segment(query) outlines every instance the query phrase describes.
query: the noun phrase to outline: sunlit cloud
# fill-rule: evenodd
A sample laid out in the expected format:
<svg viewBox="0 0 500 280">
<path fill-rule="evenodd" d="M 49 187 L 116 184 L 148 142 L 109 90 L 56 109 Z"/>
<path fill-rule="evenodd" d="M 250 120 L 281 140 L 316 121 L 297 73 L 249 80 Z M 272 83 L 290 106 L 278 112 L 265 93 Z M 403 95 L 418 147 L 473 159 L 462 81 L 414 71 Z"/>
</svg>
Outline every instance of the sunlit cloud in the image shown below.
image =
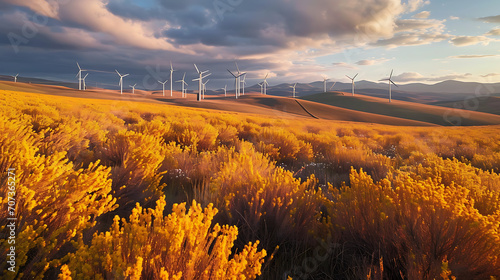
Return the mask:
<svg viewBox="0 0 500 280">
<path fill-rule="evenodd" d="M 485 36 L 456 36 L 451 39 L 450 42 L 451 43 L 456 46 L 467 46 L 479 44 L 486 45 L 488 45 L 491 40 L 491 39 Z"/>
</svg>

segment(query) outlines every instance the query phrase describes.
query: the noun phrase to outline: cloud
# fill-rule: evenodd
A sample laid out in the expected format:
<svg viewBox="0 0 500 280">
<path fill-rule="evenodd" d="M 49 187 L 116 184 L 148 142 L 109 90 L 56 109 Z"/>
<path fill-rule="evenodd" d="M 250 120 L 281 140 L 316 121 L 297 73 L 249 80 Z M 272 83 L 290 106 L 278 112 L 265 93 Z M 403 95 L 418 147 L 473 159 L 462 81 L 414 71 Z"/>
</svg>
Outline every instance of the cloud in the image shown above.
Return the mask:
<svg viewBox="0 0 500 280">
<path fill-rule="evenodd" d="M 377 46 L 385 46 L 389 48 L 394 48 L 400 46 L 411 46 L 428 44 L 445 40 L 449 38 L 449 35 L 434 33 L 427 34 L 425 33 L 419 33 L 414 32 L 410 33 L 406 33 L 398 34 L 393 37 L 389 39 L 382 39 L 370 45 Z"/>
<path fill-rule="evenodd" d="M 451 36 L 443 33 L 445 28 L 444 24 L 444 20 L 424 19 L 399 19 L 395 21 L 396 26 L 394 35 L 390 38 L 386 39 L 380 39 L 370 45 L 374 46 L 384 46 L 390 48 L 394 48 L 400 46 L 406 46 L 430 44 L 430 43 L 442 41 L 447 39 Z"/>
<path fill-rule="evenodd" d="M 333 66 L 338 67 L 342 67 L 352 69 L 358 69 L 357 67 L 350 64 L 343 62 L 339 62 L 341 63 L 332 63 Z"/>
<path fill-rule="evenodd" d="M 495 36 L 500 36 L 500 28 L 496 29 L 493 29 L 491 30 L 487 33 L 484 35 Z"/>
<path fill-rule="evenodd" d="M 450 56 L 449 58 L 459 59 L 476 58 L 493 57 L 498 56 L 499 55 L 486 54 L 488 55 L 466 55 Z"/>
<path fill-rule="evenodd" d="M 469 78 L 473 75 L 469 73 L 461 74 L 451 74 L 440 76 L 431 76 L 427 77 L 417 72 L 405 72 L 399 75 L 393 76 L 393 80 L 401 83 L 410 82 L 438 82 L 448 80 L 461 80 Z"/>
<path fill-rule="evenodd" d="M 460 18 L 456 16 L 450 16 L 449 19 L 452 20 L 459 20 Z"/>
<path fill-rule="evenodd" d="M 495 77 L 500 76 L 500 74 L 498 73 L 488 73 L 490 74 L 482 75 L 480 76 L 484 78 Z"/>
<path fill-rule="evenodd" d="M 388 59 L 383 58 L 381 59 L 373 59 L 361 60 L 355 63 L 355 64 L 363 66 L 373 65 L 382 63 L 390 60 Z"/>
<path fill-rule="evenodd" d="M 430 14 L 430 12 L 428 11 L 423 11 L 419 13 L 414 15 L 413 18 L 421 19 L 425 19 L 429 18 Z"/>
<path fill-rule="evenodd" d="M 404 5 L 406 9 L 409 12 L 413 12 L 426 5 L 430 4 L 430 1 L 425 0 L 411 0 L 404 4 Z"/>
<path fill-rule="evenodd" d="M 498 16 L 494 16 L 482 17 L 477 20 L 480 20 L 484 22 L 491 23 L 500 23 L 500 15 L 496 15 Z"/>
<path fill-rule="evenodd" d="M 488 45 L 491 40 L 491 39 L 485 36 L 454 36 L 450 41 L 453 45 L 458 46 L 467 46 L 479 44 Z"/>
</svg>

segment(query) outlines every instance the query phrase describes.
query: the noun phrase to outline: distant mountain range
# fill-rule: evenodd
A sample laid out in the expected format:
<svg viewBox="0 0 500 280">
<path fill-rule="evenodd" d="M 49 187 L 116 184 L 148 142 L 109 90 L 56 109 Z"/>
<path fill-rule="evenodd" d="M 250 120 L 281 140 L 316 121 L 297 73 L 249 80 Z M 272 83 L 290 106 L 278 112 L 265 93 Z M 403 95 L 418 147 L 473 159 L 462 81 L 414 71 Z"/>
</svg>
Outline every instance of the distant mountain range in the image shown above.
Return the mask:
<svg viewBox="0 0 500 280">
<path fill-rule="evenodd" d="M 392 99 L 429 104 L 443 102 L 460 101 L 469 98 L 489 96 L 500 96 L 500 83 L 493 83 L 485 84 L 473 82 L 464 82 L 449 80 L 430 85 L 421 83 L 404 84 L 397 87 L 392 86 Z M 388 86 L 387 82 L 372 82 L 363 80 L 356 82 L 355 92 L 360 94 L 383 98 L 388 98 Z M 323 81 L 308 83 L 298 83 L 296 87 L 296 94 L 299 98 L 309 95 L 323 92 Z M 64 86 L 74 88 L 78 87 L 78 83 L 72 83 L 33 78 L 19 77 L 18 82 Z M 291 83 L 284 83 L 282 84 L 269 86 L 267 90 L 268 95 L 285 96 L 292 96 Z M 338 82 L 331 90 L 351 94 L 351 83 L 343 83 Z M 246 87 L 246 92 L 260 92 L 261 88 L 257 84 L 252 86 Z M 207 94 L 220 94 L 224 91 L 219 89 L 215 91 L 211 90 L 207 90 Z M 0 80 L 12 81 L 13 77 L 0 75 Z M 228 89 L 228 94 L 234 94 L 234 89 Z M 332 82 L 327 82 L 327 89 L 330 89 Z"/>
</svg>

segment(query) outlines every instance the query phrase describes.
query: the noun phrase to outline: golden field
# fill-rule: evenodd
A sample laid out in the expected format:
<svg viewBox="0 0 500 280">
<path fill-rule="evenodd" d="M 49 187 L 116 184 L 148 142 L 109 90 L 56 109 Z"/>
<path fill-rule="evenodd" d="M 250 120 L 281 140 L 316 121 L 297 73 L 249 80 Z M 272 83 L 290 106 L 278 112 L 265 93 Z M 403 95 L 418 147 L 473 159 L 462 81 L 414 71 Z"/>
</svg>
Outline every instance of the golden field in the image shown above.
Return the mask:
<svg viewBox="0 0 500 280">
<path fill-rule="evenodd" d="M 5 87 L 0 92 L 0 165 L 3 170 L 14 169 L 16 178 L 17 272 L 10 273 L 5 262 L 0 265 L 4 279 L 452 279 L 500 279 L 500 126 L 442 127 L 419 123 L 415 120 L 398 122 L 398 126 L 351 122 L 346 119 L 312 119 L 293 109 L 278 112 L 252 101 L 261 111 L 233 112 L 168 105 L 140 98 L 118 100 L 71 97 L 20 91 Z M 8 254 L 8 238 L 1 238 L 1 256 Z M 0 213 L 0 231 L 5 232 L 7 211 Z M 0 197 L 3 206 L 8 202 L 7 188 L 2 187 Z M 370 121 L 371 115 L 356 114 L 361 120 Z M 396 120 L 384 115 L 379 122 L 386 123 Z M 7 186 L 7 174 L 2 172 L 1 185 Z M 319 113 L 327 110 L 311 103 Z M 342 116 L 352 115 L 350 111 L 343 111 Z"/>
</svg>

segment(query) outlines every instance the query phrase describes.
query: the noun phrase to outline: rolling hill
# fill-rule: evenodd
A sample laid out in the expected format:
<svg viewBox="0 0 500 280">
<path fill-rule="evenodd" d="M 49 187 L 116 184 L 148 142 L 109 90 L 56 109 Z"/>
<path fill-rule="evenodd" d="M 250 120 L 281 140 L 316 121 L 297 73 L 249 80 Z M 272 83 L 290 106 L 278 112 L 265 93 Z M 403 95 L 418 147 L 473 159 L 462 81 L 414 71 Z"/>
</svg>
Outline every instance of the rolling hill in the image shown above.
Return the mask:
<svg viewBox="0 0 500 280">
<path fill-rule="evenodd" d="M 163 97 L 159 91 L 152 92 L 136 90 L 135 95 L 125 92 L 121 96 L 117 90 L 98 89 L 82 91 L 60 86 L 5 82 L 0 82 L 0 90 L 6 90 L 28 92 L 60 96 L 97 99 L 106 99 L 167 104 L 186 107 L 240 113 L 262 115 L 277 118 L 302 118 L 355 122 L 374 123 L 399 126 L 462 125 L 467 126 L 500 124 L 500 115 L 491 114 L 497 103 L 492 103 L 488 113 L 467 111 L 458 109 L 445 107 L 445 103 L 436 106 L 398 100 L 389 104 L 386 99 L 361 95 L 352 96 L 341 92 L 318 93 L 298 99 L 277 96 L 265 95 L 255 92 L 250 92 L 236 100 L 231 96 L 211 95 L 201 102 L 196 101 L 196 94 L 189 94 L 186 99 L 176 98 L 181 94 L 174 91 L 174 97 Z M 493 97 L 496 102 L 500 98 Z"/>
<path fill-rule="evenodd" d="M 467 126 L 500 124 L 500 116 L 481 112 L 475 112 L 452 108 L 448 108 L 397 100 L 393 100 L 393 103 L 388 103 L 387 99 L 361 95 L 358 94 L 354 96 L 344 95 L 337 93 L 320 93 L 301 98 L 304 100 L 311 101 L 357 111 L 418 121 L 444 126 L 453 125 L 462 125 Z"/>
</svg>

